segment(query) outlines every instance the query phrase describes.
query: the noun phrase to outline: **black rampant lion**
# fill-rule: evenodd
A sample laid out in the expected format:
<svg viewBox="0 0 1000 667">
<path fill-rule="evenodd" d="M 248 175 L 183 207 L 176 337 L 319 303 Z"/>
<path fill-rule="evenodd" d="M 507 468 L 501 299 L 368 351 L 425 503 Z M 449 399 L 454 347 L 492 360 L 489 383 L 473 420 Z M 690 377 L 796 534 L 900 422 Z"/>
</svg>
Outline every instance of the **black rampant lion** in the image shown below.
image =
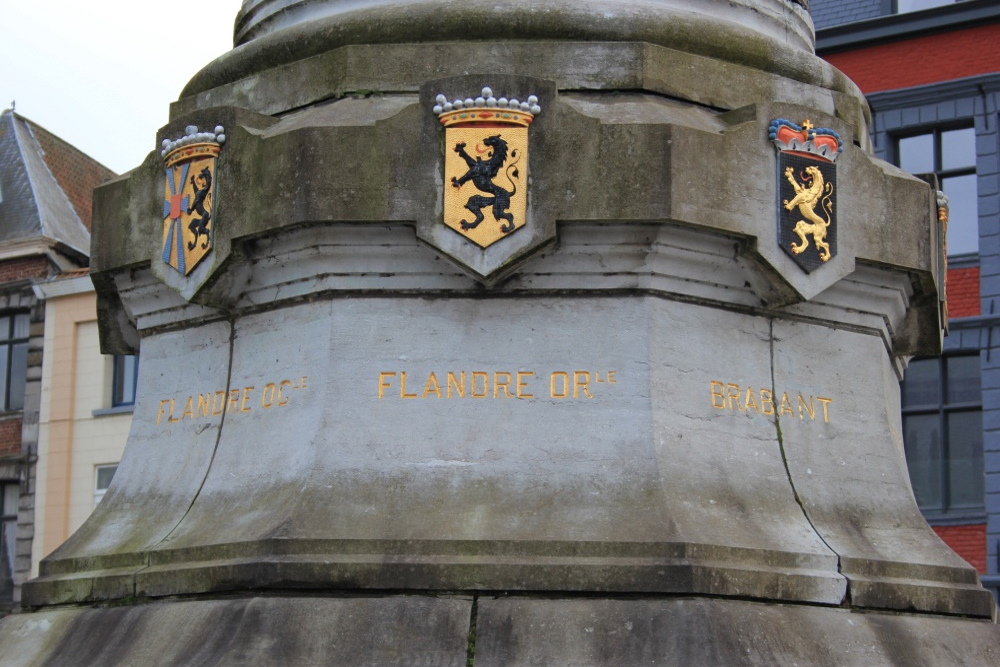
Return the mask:
<svg viewBox="0 0 1000 667">
<path fill-rule="evenodd" d="M 453 149 L 461 156 L 468 166 L 468 170 L 462 177 L 452 177 L 452 186 L 459 188 L 470 180 L 478 190 L 492 196 L 472 195 L 464 206 L 476 216 L 472 222 L 461 221 L 462 230 L 468 230 L 477 227 L 484 219 L 482 209 L 492 205 L 494 219 L 498 221 L 505 220 L 499 229 L 506 234 L 515 230 L 514 216 L 507 210 L 517 190 L 516 180 L 520 177 L 516 166 L 520 159 L 516 150 L 510 154 L 514 160 L 503 172 L 513 188 L 509 191 L 494 182 L 503 168 L 508 156 L 508 144 L 499 134 L 484 139 L 483 144 L 492 149 L 492 153 L 485 161 L 481 158 L 473 158 L 465 151 L 466 143 L 457 143 Z"/>
<path fill-rule="evenodd" d="M 189 230 L 194 236 L 193 240 L 188 243 L 188 249 L 193 250 L 197 244 L 200 237 L 205 236 L 201 246 L 204 250 L 208 247 L 210 236 L 209 226 L 211 219 L 211 212 L 205 208 L 206 200 L 210 195 L 212 180 L 211 170 L 206 167 L 196 176 L 192 176 L 190 180 L 194 193 L 193 203 L 188 207 L 187 214 L 196 213 L 202 217 L 192 219 L 189 225 Z"/>
</svg>

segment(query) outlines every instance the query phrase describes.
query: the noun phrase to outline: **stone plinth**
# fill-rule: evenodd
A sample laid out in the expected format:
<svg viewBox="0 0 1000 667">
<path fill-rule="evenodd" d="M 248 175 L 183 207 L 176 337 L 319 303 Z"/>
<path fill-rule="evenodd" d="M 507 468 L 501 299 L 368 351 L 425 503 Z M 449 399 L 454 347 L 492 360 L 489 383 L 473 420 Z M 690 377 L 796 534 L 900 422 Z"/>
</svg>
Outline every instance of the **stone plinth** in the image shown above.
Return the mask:
<svg viewBox="0 0 1000 667">
<path fill-rule="evenodd" d="M 142 351 L 133 432 L 113 485 L 89 522 L 42 564 L 41 576 L 24 587 L 26 613 L 5 622 L 6 657 L 55 664 L 77 649 L 96 661 L 241 664 L 579 664 L 894 663 L 904 648 L 924 664 L 994 661 L 1000 651 L 993 600 L 971 569 L 930 531 L 913 501 L 902 450 L 898 382 L 908 357 L 940 349 L 939 246 L 934 195 L 926 184 L 870 156 L 864 101 L 852 84 L 812 55 L 807 15 L 798 3 L 584 3 L 571 10 L 544 3 L 360 3 L 318 3 L 305 21 L 307 3 L 245 4 L 236 30 L 244 44 L 195 76 L 158 139 L 176 137 L 187 125 L 227 129 L 216 170 L 211 253 L 186 276 L 163 261 L 163 163 L 156 152 L 134 171 L 98 191 L 94 255 L 106 352 Z M 542 110 L 530 125 L 526 225 L 484 249 L 442 223 L 446 137 L 432 108 L 438 93 L 461 99 L 485 86 L 512 96 L 537 95 Z M 836 164 L 836 249 L 830 258 L 805 271 L 779 239 L 782 172 L 768 130 L 775 118 L 827 129 L 844 142 Z M 136 630 L 100 646 L 85 637 L 111 626 Z M 490 15 L 494 39 L 469 17 Z"/>
</svg>

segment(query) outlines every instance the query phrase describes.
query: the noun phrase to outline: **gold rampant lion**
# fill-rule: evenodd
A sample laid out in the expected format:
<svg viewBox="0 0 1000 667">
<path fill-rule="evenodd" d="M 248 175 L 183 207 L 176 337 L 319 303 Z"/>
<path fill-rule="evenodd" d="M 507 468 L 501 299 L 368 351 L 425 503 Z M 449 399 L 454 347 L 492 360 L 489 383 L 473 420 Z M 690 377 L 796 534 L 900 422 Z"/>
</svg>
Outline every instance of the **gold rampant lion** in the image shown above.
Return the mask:
<svg viewBox="0 0 1000 667">
<path fill-rule="evenodd" d="M 810 165 L 804 169 L 806 173 L 802 186 L 796 181 L 792 167 L 787 167 L 784 173 L 796 193 L 792 200 L 783 200 L 785 209 L 790 211 L 798 205 L 799 213 L 807 220 L 799 220 L 792 231 L 800 238 L 801 244 L 791 243 L 791 249 L 794 254 L 800 254 L 808 248 L 809 243 L 806 237 L 811 234 L 818 250 L 820 260 L 826 262 L 831 258 L 830 246 L 826 241 L 827 229 L 831 223 L 833 205 L 832 201 L 833 183 L 825 183 L 819 168 Z M 827 218 L 823 220 L 815 211 L 818 204 Z"/>
</svg>

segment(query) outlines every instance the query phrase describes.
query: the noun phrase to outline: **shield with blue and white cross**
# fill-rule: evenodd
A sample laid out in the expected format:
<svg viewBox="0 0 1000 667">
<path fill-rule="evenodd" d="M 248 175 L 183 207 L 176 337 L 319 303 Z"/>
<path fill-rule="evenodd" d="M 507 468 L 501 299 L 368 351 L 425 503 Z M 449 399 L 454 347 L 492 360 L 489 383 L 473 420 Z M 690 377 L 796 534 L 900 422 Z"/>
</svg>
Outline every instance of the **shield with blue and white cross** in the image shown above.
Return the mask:
<svg viewBox="0 0 1000 667">
<path fill-rule="evenodd" d="M 165 179 L 163 209 L 163 232 L 162 261 L 187 276 L 212 251 L 213 215 L 216 187 L 216 162 L 221 149 L 222 127 L 216 128 L 216 133 L 198 132 L 196 127 L 188 127 L 188 135 L 174 142 L 165 141 L 162 153 L 165 160 Z"/>
</svg>

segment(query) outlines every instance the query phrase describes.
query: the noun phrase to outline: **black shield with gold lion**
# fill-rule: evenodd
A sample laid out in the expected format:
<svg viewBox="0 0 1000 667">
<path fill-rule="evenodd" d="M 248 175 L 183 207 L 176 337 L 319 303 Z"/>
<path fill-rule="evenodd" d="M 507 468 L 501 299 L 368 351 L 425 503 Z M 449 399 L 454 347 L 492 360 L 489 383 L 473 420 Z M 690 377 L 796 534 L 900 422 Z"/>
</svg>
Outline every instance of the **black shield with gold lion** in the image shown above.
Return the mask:
<svg viewBox="0 0 1000 667">
<path fill-rule="evenodd" d="M 781 247 L 804 272 L 810 273 L 830 261 L 837 254 L 836 199 L 837 188 L 835 159 L 843 149 L 837 132 L 826 128 L 814 128 L 808 120 L 799 125 L 783 119 L 775 119 L 770 126 L 770 139 L 779 148 L 778 171 L 778 241 Z"/>
</svg>

